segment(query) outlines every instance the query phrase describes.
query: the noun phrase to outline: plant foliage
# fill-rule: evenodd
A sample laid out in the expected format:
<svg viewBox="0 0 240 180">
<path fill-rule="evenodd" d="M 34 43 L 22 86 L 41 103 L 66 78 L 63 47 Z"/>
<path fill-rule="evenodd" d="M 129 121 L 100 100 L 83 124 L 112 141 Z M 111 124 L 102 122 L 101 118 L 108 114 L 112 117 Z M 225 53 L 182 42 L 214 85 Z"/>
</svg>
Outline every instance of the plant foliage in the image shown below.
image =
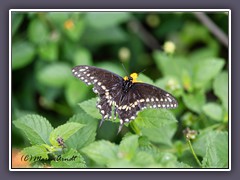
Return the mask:
<svg viewBox="0 0 240 180">
<path fill-rule="evenodd" d="M 122 12 L 12 12 L 12 141 L 12 148 L 20 148 L 24 160 L 30 163 L 30 167 L 41 168 L 173 168 L 229 168 L 228 118 L 230 111 L 228 105 L 229 101 L 228 88 L 228 49 L 217 40 L 207 27 L 200 23 L 192 13 Z M 173 110 L 159 109 L 147 109 L 140 112 L 135 120 L 125 126 L 118 136 L 117 129 L 120 119 L 105 121 L 100 129 L 98 126 L 101 116 L 96 106 L 97 99 L 91 88 L 73 77 L 71 73 L 71 68 L 79 64 L 96 66 L 106 69 L 123 76 L 133 72 L 140 72 L 139 80 L 159 87 L 173 94 L 178 99 L 179 107 Z M 228 14 L 222 12 L 205 14 L 227 35 Z M 128 72 L 122 69 L 122 63 Z M 157 47 L 163 47 L 163 51 Z"/>
</svg>

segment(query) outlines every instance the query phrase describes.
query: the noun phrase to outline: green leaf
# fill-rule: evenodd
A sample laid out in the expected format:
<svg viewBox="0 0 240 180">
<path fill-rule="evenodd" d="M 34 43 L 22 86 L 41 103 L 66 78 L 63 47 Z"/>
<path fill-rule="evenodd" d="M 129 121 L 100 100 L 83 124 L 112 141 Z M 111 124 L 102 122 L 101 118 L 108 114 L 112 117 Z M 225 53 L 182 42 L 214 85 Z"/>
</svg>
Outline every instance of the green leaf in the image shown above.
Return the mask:
<svg viewBox="0 0 240 180">
<path fill-rule="evenodd" d="M 155 168 L 159 167 L 155 161 L 154 157 L 150 154 L 146 152 L 142 151 L 139 151 L 135 153 L 135 157 L 132 160 L 135 165 L 136 163 L 136 166 L 144 168 Z"/>
<path fill-rule="evenodd" d="M 206 98 L 204 92 L 200 91 L 198 91 L 198 92 L 190 94 L 184 94 L 183 97 L 183 101 L 186 106 L 191 110 L 197 113 L 201 113 L 203 105 L 205 104 L 206 100 Z"/>
<path fill-rule="evenodd" d="M 121 159 L 118 159 L 114 161 L 111 161 L 108 165 L 108 167 L 113 168 L 159 168 L 160 166 L 156 163 L 154 158 L 150 153 L 143 151 L 137 151 L 133 154 L 135 154 L 131 161 L 130 161 L 126 159 L 121 158 L 121 154 L 119 155 Z"/>
<path fill-rule="evenodd" d="M 208 103 L 204 105 L 203 108 L 203 112 L 208 116 L 214 120 L 219 121 L 223 120 L 223 114 L 222 109 L 220 105 L 216 103 Z"/>
<path fill-rule="evenodd" d="M 219 97 L 222 102 L 225 109 L 228 110 L 228 74 L 225 70 L 224 72 L 222 72 L 214 79 L 213 88 L 214 92 L 217 97 Z"/>
<path fill-rule="evenodd" d="M 79 41 L 79 40 L 81 37 L 84 31 L 85 27 L 85 22 L 82 20 L 76 20 L 78 21 L 73 21 L 74 24 L 72 28 L 64 28 L 64 31 L 67 36 L 72 40 L 75 41 Z"/>
<path fill-rule="evenodd" d="M 82 151 L 84 153 L 90 158 L 96 162 L 97 164 L 102 165 L 107 165 L 108 163 L 117 159 L 117 156 L 118 146 L 114 144 L 109 142 L 109 141 L 102 140 L 100 141 L 96 141 L 92 143 L 86 147 L 83 148 Z"/>
<path fill-rule="evenodd" d="M 91 88 L 81 81 L 75 78 L 68 83 L 66 87 L 65 92 L 66 99 L 69 105 L 74 106 L 78 103 L 86 99 L 87 97 L 88 92 L 92 91 L 91 90 Z"/>
<path fill-rule="evenodd" d="M 107 44 L 117 44 L 128 41 L 127 40 L 127 34 L 121 28 L 117 27 L 109 27 L 111 28 L 103 29 L 93 29 L 93 28 L 86 30 L 82 37 L 82 42 L 86 42 L 86 46 L 95 46 Z"/>
<path fill-rule="evenodd" d="M 228 136 L 227 132 L 211 132 L 205 143 L 207 144 L 206 154 L 204 158 L 202 163 L 204 167 L 209 168 L 228 168 Z"/>
<path fill-rule="evenodd" d="M 104 29 L 115 26 L 121 23 L 125 22 L 131 18 L 130 13 L 126 12 L 90 12 L 86 14 L 86 20 L 90 26 L 100 29 Z"/>
<path fill-rule="evenodd" d="M 120 142 L 119 149 L 119 157 L 120 155 L 122 159 L 123 158 L 130 160 L 132 159 L 136 152 L 138 147 L 138 136 L 136 135 L 131 135 L 126 137 Z"/>
<path fill-rule="evenodd" d="M 149 140 L 146 136 L 140 136 L 138 140 L 139 146 L 139 148 L 145 147 L 149 147 L 151 144 Z"/>
<path fill-rule="evenodd" d="M 147 152 L 150 155 L 154 158 L 154 164 L 150 164 L 150 167 L 155 168 L 176 168 L 178 166 L 179 162 L 177 161 L 177 157 L 173 153 L 167 152 L 165 152 L 160 149 L 156 146 L 154 146 L 150 144 L 151 145 L 143 146 L 141 147 L 141 151 Z M 147 161 L 150 161 L 150 157 L 148 156 L 149 157 L 145 157 Z M 146 165 L 142 167 L 146 167 L 148 165 Z M 142 162 L 143 163 L 144 163 L 143 159 Z M 137 157 L 136 159 L 138 159 Z M 135 159 L 134 160 L 135 162 Z"/>
<path fill-rule="evenodd" d="M 54 168 L 86 168 L 86 164 L 84 160 L 84 159 L 80 153 L 73 149 L 70 149 L 67 153 L 60 155 L 57 156 L 55 160 L 51 161 L 51 166 Z"/>
<path fill-rule="evenodd" d="M 189 92 L 192 92 L 193 90 L 193 81 L 192 83 L 193 79 L 192 81 L 192 75 L 187 71 L 183 71 L 182 74 L 182 76 L 181 80 L 182 78 L 182 83 L 185 90 Z"/>
<path fill-rule="evenodd" d="M 200 131 L 200 133 L 194 141 L 193 144 L 193 149 L 195 150 L 196 154 L 202 157 L 203 157 L 207 154 L 206 153 L 208 147 L 208 144 L 206 143 L 208 140 L 209 139 L 213 139 L 210 141 L 217 141 L 218 143 L 218 139 L 221 135 L 222 137 L 222 132 L 214 131 L 210 129 L 207 129 L 203 131 Z M 224 132 L 225 134 L 227 133 L 225 132 Z"/>
<path fill-rule="evenodd" d="M 179 168 L 193 168 L 191 166 L 185 163 L 181 162 L 176 162 L 176 166 L 174 167 Z"/>
<path fill-rule="evenodd" d="M 160 127 L 156 128 L 142 128 L 142 134 L 146 136 L 153 142 L 165 144 L 171 146 L 172 144 L 172 139 L 177 129 L 177 125 L 176 122 L 170 122 L 166 124 L 165 124 Z"/>
<path fill-rule="evenodd" d="M 34 47 L 31 43 L 24 41 L 16 41 L 18 42 L 14 42 L 12 48 L 12 70 L 19 69 L 26 66 L 32 62 L 35 55 L 35 51 Z"/>
<path fill-rule="evenodd" d="M 200 131 L 199 135 L 197 137 L 193 142 L 193 148 L 196 154 L 202 157 L 204 157 L 205 156 L 207 147 L 206 142 L 209 137 L 209 134 L 212 132 L 208 130 L 204 130 L 206 131 Z"/>
<path fill-rule="evenodd" d="M 77 50 L 74 55 L 73 59 L 74 63 L 76 66 L 79 65 L 92 65 L 93 62 L 92 61 L 91 53 L 86 49 L 82 48 L 78 50 Z"/>
<path fill-rule="evenodd" d="M 189 58 L 194 61 L 201 61 L 202 59 L 206 59 L 210 57 L 216 57 L 217 55 L 217 51 L 216 53 L 215 49 L 207 47 L 203 48 L 201 48 L 196 50 L 191 53 Z"/>
<path fill-rule="evenodd" d="M 24 17 L 24 15 L 21 11 L 20 13 L 18 12 L 12 12 L 12 17 L 11 15 L 12 19 L 12 38 L 17 31 L 23 21 Z"/>
<path fill-rule="evenodd" d="M 156 79 L 155 85 L 162 89 L 171 93 L 174 94 L 175 97 L 178 97 L 182 95 L 183 93 L 183 89 L 182 85 L 181 85 L 179 80 L 175 77 L 166 76 L 166 77 L 158 79 L 157 81 Z"/>
<path fill-rule="evenodd" d="M 48 28 L 46 24 L 42 21 L 39 19 L 35 19 L 31 21 L 28 28 L 28 34 L 30 41 L 36 44 L 41 44 L 46 43 L 49 37 L 48 32 Z"/>
<path fill-rule="evenodd" d="M 177 121 L 176 119 L 169 110 L 165 109 L 145 109 L 147 110 L 140 111 L 136 119 L 135 118 L 135 123 L 140 127 L 145 127 L 149 128 L 158 127 L 162 127 L 162 126 L 171 122 L 172 122 L 176 123 Z"/>
<path fill-rule="evenodd" d="M 220 72 L 224 65 L 225 64 L 223 59 L 217 58 L 213 58 L 209 59 L 205 59 L 200 61 L 198 61 L 194 64 L 193 71 L 194 72 L 193 77 L 194 86 L 197 88 L 201 88 L 203 87 L 211 80 Z"/>
<path fill-rule="evenodd" d="M 22 153 L 26 156 L 24 157 L 28 157 L 30 162 L 34 162 L 43 160 L 47 160 L 49 159 L 48 154 L 49 153 L 45 147 L 44 145 L 37 145 L 29 147 L 23 149 Z"/>
<path fill-rule="evenodd" d="M 70 15 L 71 15 L 71 13 L 63 12 L 50 12 L 46 13 L 46 16 L 47 20 L 48 20 L 59 28 L 63 28 L 64 26 L 64 22 L 68 20 Z"/>
<path fill-rule="evenodd" d="M 70 123 L 67 123 L 63 125 L 59 126 L 51 132 L 49 139 L 50 143 L 55 146 L 58 147 L 59 145 L 57 141 L 58 136 L 59 137 L 63 138 L 64 141 L 67 141 L 69 137 L 73 135 L 75 133 L 81 128 L 85 125 L 83 125 L 78 123 L 72 122 L 68 122 Z"/>
<path fill-rule="evenodd" d="M 84 147 L 95 141 L 97 127 L 98 125 L 98 121 L 90 116 L 83 112 L 79 112 L 81 113 L 75 115 L 71 118 L 70 118 L 68 122 L 75 122 L 86 125 L 83 127 L 69 138 L 66 142 L 67 147 L 70 147 L 79 150 Z"/>
<path fill-rule="evenodd" d="M 152 109 L 148 109 L 139 113 L 138 116 L 134 122 L 135 122 L 137 126 L 141 129 L 142 135 L 144 135 L 148 137 L 151 141 L 158 143 L 162 143 L 167 145 L 171 145 L 172 141 L 171 140 L 177 128 L 177 124 L 175 118 L 169 110 L 161 109 L 156 109 L 158 110 Z"/>
<path fill-rule="evenodd" d="M 82 109 L 89 115 L 97 119 L 101 119 L 102 118 L 100 112 L 99 114 L 99 110 L 96 108 L 97 98 L 92 98 L 92 99 L 85 101 L 79 104 Z"/>
<path fill-rule="evenodd" d="M 29 140 L 31 144 L 35 145 L 38 144 L 47 144 L 49 143 L 48 139 L 50 134 L 53 129 L 53 128 L 49 122 L 45 118 L 38 115 L 29 115 L 22 117 L 14 122 L 13 120 L 13 123 L 17 128 L 21 129 Z"/>
<path fill-rule="evenodd" d="M 41 69 L 37 72 L 37 78 L 39 82 L 45 85 L 55 87 L 61 87 L 65 85 L 71 78 L 73 78 L 71 74 L 71 69 L 69 65 L 64 63 L 56 63 L 47 66 Z"/>
<path fill-rule="evenodd" d="M 182 155 L 179 157 L 179 161 L 188 165 L 194 168 L 199 168 L 199 165 L 193 155 L 190 149 L 186 149 L 188 150 L 183 151 Z"/>
<path fill-rule="evenodd" d="M 177 163 L 177 158 L 173 153 L 165 152 L 161 152 L 157 155 L 156 160 L 158 161 L 162 168 L 175 168 Z"/>
<path fill-rule="evenodd" d="M 116 159 L 118 160 L 113 160 L 109 163 L 107 165 L 108 168 L 142 168 L 138 165 L 134 164 L 134 162 L 129 161 L 125 159 Z"/>
<path fill-rule="evenodd" d="M 180 81 L 182 76 L 182 75 L 184 71 L 189 71 L 190 67 L 190 63 L 185 58 L 177 57 L 173 58 L 173 57 L 166 54 L 162 52 L 156 51 L 153 54 L 154 59 L 158 68 L 163 74 L 165 76 L 169 76 L 179 78 Z"/>
<path fill-rule="evenodd" d="M 187 22 L 182 31 L 180 35 L 180 37 L 181 41 L 185 44 L 192 45 L 193 43 L 200 42 L 209 42 L 211 37 L 209 36 L 209 32 L 207 28 L 195 22 L 190 21 L 192 22 Z"/>
<path fill-rule="evenodd" d="M 39 49 L 39 54 L 41 58 L 42 59 L 49 62 L 57 61 L 58 59 L 58 53 L 59 53 L 58 49 L 58 45 L 59 44 L 55 43 L 51 42 L 53 43 L 48 43 L 40 46 Z"/>
</svg>

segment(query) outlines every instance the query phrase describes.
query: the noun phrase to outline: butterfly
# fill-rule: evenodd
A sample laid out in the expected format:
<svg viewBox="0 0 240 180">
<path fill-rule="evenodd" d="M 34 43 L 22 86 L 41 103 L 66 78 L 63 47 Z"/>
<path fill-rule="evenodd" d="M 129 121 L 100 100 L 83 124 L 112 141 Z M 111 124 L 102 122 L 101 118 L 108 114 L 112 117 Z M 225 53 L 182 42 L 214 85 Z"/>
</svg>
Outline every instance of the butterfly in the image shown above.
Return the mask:
<svg viewBox="0 0 240 180">
<path fill-rule="evenodd" d="M 100 127 L 105 119 L 112 119 L 112 111 L 115 120 L 118 114 L 120 121 L 120 125 L 118 130 L 118 134 L 120 132 L 124 124 L 124 123 L 128 123 L 133 120 L 137 117 L 138 112 L 146 108 L 177 108 L 178 104 L 177 100 L 169 93 L 155 86 L 137 81 L 138 73 L 133 73 L 130 75 L 123 78 L 115 73 L 99 68 L 92 66 L 80 65 L 73 68 L 72 71 L 73 75 L 84 82 L 88 85 L 93 85 L 93 92 L 99 95 L 99 100 L 96 105 L 102 117 L 100 124 Z"/>
</svg>

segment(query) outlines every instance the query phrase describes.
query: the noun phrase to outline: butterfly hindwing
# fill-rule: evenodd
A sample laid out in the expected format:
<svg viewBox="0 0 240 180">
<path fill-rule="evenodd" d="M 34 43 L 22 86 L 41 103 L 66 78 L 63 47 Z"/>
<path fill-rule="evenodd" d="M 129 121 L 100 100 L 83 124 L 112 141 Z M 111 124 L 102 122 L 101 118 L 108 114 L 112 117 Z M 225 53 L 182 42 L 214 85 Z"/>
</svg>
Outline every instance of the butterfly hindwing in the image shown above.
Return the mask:
<svg viewBox="0 0 240 180">
<path fill-rule="evenodd" d="M 134 83 L 132 87 L 126 95 L 123 100 L 121 104 L 119 105 L 118 110 L 119 118 L 123 120 L 123 123 L 128 122 L 135 119 L 137 117 L 137 113 L 142 110 L 146 108 L 175 108 L 179 105 L 178 104 L 175 98 L 169 93 L 157 87 L 148 84 L 142 83 Z"/>
<path fill-rule="evenodd" d="M 138 93 L 138 96 L 141 97 L 142 105 L 144 105 L 144 107 L 157 108 L 176 108 L 178 105 L 177 100 L 169 93 L 165 91 L 164 90 L 152 85 L 144 83 L 134 83 L 134 87 L 131 89 L 135 92 L 133 93 Z"/>
</svg>

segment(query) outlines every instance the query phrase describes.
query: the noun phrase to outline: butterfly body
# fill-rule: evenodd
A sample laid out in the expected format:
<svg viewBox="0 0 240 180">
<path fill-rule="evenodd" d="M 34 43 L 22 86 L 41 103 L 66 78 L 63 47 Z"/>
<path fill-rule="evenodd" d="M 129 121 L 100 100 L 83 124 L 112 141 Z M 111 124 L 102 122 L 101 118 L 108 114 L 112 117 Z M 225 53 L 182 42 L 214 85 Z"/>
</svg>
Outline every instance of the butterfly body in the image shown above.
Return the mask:
<svg viewBox="0 0 240 180">
<path fill-rule="evenodd" d="M 97 67 L 81 65 L 82 66 L 77 66 L 72 69 L 73 75 L 78 78 L 84 82 L 88 85 L 94 85 L 93 91 L 99 95 L 99 100 L 96 106 L 102 116 L 102 121 L 100 122 L 100 126 L 105 119 L 110 119 L 113 110 L 114 120 L 118 114 L 120 121 L 119 131 L 121 131 L 123 124 L 129 122 L 133 120 L 137 117 L 138 112 L 146 108 L 177 108 L 178 104 L 175 98 L 169 93 L 159 88 L 152 85 L 140 82 L 136 80 L 138 74 L 134 73 L 127 77 L 123 78 L 116 74 L 106 70 Z"/>
</svg>

